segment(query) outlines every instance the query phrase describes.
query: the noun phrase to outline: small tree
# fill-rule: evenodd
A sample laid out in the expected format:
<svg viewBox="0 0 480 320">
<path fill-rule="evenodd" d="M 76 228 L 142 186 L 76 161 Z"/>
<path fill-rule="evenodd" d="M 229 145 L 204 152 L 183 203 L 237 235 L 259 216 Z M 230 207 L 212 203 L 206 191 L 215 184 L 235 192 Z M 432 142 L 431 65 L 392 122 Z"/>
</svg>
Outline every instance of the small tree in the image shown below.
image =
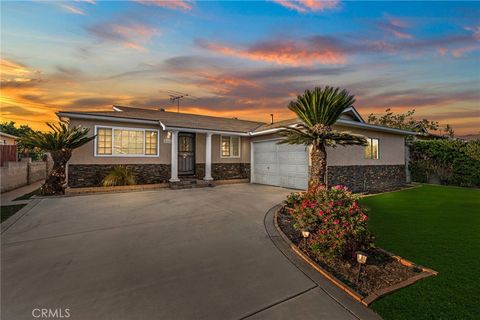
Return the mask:
<svg viewBox="0 0 480 320">
<path fill-rule="evenodd" d="M 21 141 L 25 146 L 37 148 L 50 153 L 53 160 L 53 166 L 45 182 L 41 188 L 41 195 L 57 195 L 65 193 L 66 183 L 66 165 L 71 157 L 73 150 L 87 143 L 95 138 L 95 136 L 87 137 L 89 130 L 88 128 L 70 127 L 65 123 L 59 122 L 58 125 L 46 123 L 53 130 L 49 132 L 33 132 L 21 138 Z"/>
<path fill-rule="evenodd" d="M 327 86 L 323 89 L 317 86 L 314 90 L 306 90 L 303 95 L 297 96 L 297 100 L 290 103 L 288 107 L 303 122 L 295 127 L 288 127 L 283 129 L 280 133 L 284 138 L 280 143 L 291 144 L 302 144 L 307 146 L 311 145 L 311 169 L 309 183 L 309 188 L 313 185 L 320 184 L 327 184 L 326 170 L 327 168 L 327 159 L 326 146 L 331 147 L 353 145 L 367 145 L 367 139 L 363 136 L 335 130 L 332 127 L 341 115 L 347 108 L 352 107 L 355 101 L 354 96 L 349 94 L 348 91 Z"/>
</svg>

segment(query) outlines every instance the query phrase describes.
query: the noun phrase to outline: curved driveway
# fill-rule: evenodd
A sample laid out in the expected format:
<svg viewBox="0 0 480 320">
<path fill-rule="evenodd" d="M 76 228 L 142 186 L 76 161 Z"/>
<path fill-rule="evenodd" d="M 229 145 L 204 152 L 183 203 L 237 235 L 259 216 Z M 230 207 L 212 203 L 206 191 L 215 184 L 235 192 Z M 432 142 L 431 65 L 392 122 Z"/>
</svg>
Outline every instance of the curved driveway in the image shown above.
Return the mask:
<svg viewBox="0 0 480 320">
<path fill-rule="evenodd" d="M 102 194 L 41 200 L 38 204 L 2 234 L 1 273 L 2 287 L 2 319 L 34 319 L 31 313 L 34 308 L 69 309 L 70 319 L 239 319 L 243 318 L 268 319 L 355 319 L 363 314 L 375 318 L 375 314 L 344 297 L 333 299 L 326 291 L 294 265 L 278 250 L 266 233 L 263 221 L 266 212 L 285 197 L 290 191 L 282 188 L 245 184 L 200 189 L 180 190 L 167 190 L 114 194 Z M 357 313 L 351 309 L 351 305 L 362 311 Z"/>
</svg>

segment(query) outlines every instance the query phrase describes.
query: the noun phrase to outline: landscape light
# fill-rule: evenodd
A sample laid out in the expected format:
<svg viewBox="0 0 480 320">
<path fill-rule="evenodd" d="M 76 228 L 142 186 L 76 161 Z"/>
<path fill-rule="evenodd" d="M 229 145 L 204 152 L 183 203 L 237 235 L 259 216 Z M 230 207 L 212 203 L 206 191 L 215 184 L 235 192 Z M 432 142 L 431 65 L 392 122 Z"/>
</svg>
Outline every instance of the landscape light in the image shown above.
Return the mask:
<svg viewBox="0 0 480 320">
<path fill-rule="evenodd" d="M 356 255 L 357 261 L 359 264 L 359 266 L 357 276 L 356 283 L 358 283 L 361 271 L 361 267 L 367 262 L 368 255 L 366 253 L 359 251 L 355 253 L 357 254 Z"/>
<path fill-rule="evenodd" d="M 367 260 L 368 256 L 368 255 L 363 252 L 359 251 L 356 253 L 357 261 L 360 264 L 365 264 Z"/>
</svg>

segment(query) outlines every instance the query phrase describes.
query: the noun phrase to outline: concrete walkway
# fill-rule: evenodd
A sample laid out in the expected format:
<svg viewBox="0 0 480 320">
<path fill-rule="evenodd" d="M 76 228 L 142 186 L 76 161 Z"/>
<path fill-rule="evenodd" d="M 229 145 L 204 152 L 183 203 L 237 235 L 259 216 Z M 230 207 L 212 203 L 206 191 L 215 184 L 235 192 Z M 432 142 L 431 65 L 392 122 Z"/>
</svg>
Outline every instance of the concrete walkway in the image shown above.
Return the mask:
<svg viewBox="0 0 480 320">
<path fill-rule="evenodd" d="M 19 204 L 26 204 L 30 202 L 32 200 L 22 200 L 12 201 L 15 199 L 19 197 L 29 193 L 39 188 L 40 188 L 43 183 L 43 181 L 39 181 L 32 184 L 24 186 L 4 193 L 1 193 L 0 198 L 0 204 L 3 206 Z"/>
<path fill-rule="evenodd" d="M 378 319 L 377 315 L 344 295 L 334 296 L 289 260 L 276 246 L 265 230 L 264 217 L 269 208 L 280 202 L 290 190 L 257 185 L 241 184 L 189 190 L 164 190 L 143 192 L 66 197 L 42 200 L 2 234 L 1 268 L 2 292 L 1 309 L 3 319 L 32 319 L 32 310 L 36 308 L 69 309 L 70 319 L 302 319 Z"/>
</svg>

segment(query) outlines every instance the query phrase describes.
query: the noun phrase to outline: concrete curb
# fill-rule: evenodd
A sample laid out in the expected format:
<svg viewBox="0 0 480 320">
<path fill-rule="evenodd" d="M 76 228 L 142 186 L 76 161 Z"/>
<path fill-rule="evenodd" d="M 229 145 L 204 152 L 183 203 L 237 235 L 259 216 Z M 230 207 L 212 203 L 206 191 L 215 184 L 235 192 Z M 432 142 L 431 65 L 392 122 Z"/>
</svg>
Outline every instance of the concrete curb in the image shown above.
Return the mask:
<svg viewBox="0 0 480 320">
<path fill-rule="evenodd" d="M 410 267 L 415 267 L 421 269 L 422 273 L 414 276 L 391 286 L 380 289 L 375 291 L 369 295 L 364 297 L 338 279 L 332 274 L 321 267 L 309 257 L 288 238 L 283 232 L 277 223 L 278 219 L 278 214 L 281 209 L 281 205 L 275 209 L 274 216 L 274 226 L 281 237 L 295 253 L 305 261 L 311 267 L 351 297 L 365 306 L 367 306 L 377 299 L 384 296 L 392 293 L 398 290 L 408 286 L 418 281 L 431 276 L 437 275 L 439 273 L 434 270 L 417 265 L 410 261 L 400 257 L 380 248 L 377 249 L 388 255 L 403 265 Z"/>
<path fill-rule="evenodd" d="M 8 219 L 1 223 L 1 227 L 0 225 L 1 230 L 0 234 L 2 234 L 5 232 L 13 225 L 25 215 L 32 209 L 41 202 L 41 199 L 33 199 L 35 200 L 30 200 L 30 202 L 24 207 L 8 218 Z"/>
</svg>

